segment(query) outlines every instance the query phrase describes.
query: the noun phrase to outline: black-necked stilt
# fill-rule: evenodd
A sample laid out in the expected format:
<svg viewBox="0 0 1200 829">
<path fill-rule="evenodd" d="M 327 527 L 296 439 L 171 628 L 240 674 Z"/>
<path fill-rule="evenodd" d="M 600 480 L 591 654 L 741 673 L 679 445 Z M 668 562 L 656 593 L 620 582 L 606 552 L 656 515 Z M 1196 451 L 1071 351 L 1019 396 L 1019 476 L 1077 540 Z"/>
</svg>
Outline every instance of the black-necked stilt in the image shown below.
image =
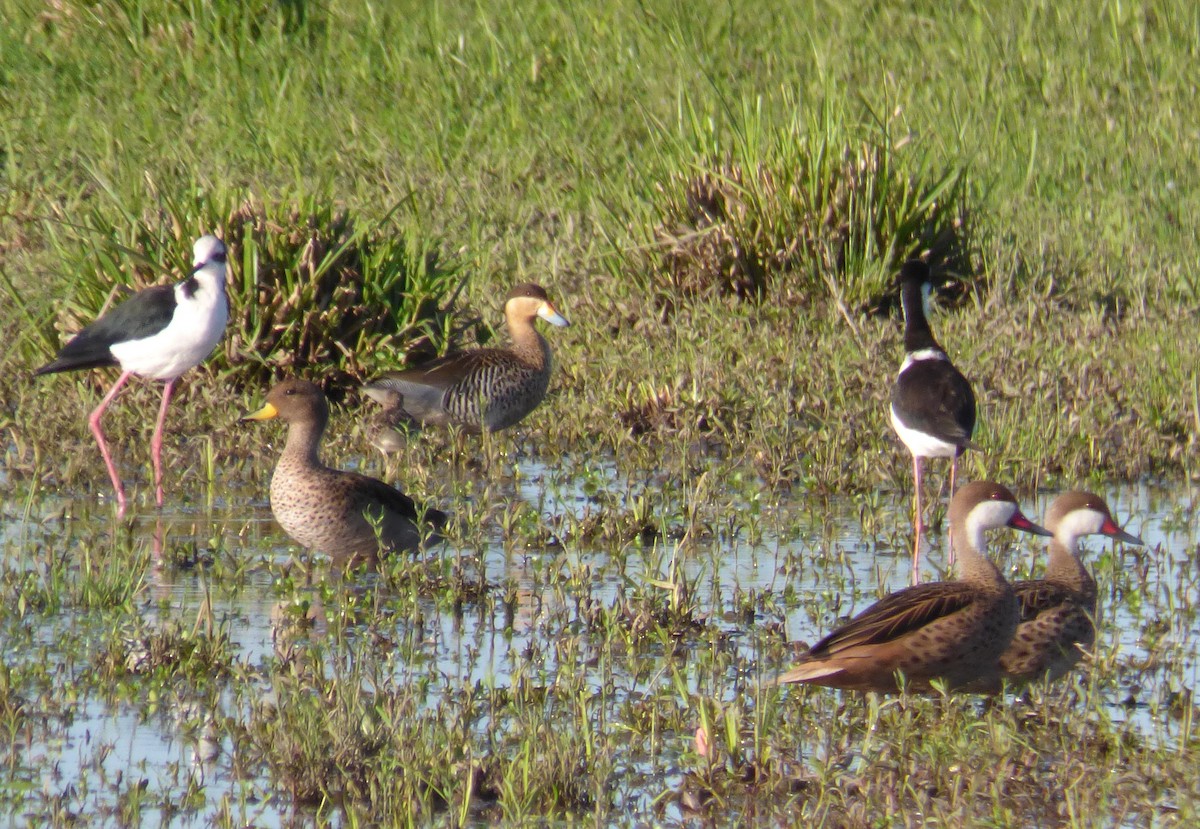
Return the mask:
<svg viewBox="0 0 1200 829">
<path fill-rule="evenodd" d="M 455 425 L 472 432 L 502 430 L 519 422 L 543 401 L 548 387 L 551 371 L 551 357 L 549 345 L 533 324 L 538 317 L 559 328 L 570 323 L 556 310 L 542 287 L 529 283 L 514 287 L 507 296 L 504 309 L 512 345 L 508 348 L 480 348 L 449 355 L 426 365 L 387 374 L 364 387 L 364 392 L 386 406 L 398 393 L 403 412 L 419 423 L 442 426 Z"/>
<path fill-rule="evenodd" d="M 913 584 L 919 581 L 919 557 L 923 524 L 922 495 L 923 462 L 925 458 L 947 458 L 951 459 L 950 496 L 954 495 L 957 457 L 970 445 L 976 418 L 976 402 L 970 383 L 953 365 L 932 334 L 927 318 L 931 286 L 929 268 L 925 262 L 913 259 L 904 264 L 900 273 L 901 299 L 905 320 L 904 344 L 906 355 L 891 393 L 890 416 L 893 427 L 913 456 L 915 536 L 913 558 Z M 953 546 L 949 561 L 953 564 Z"/>
<path fill-rule="evenodd" d="M 35 371 L 34 376 L 72 370 L 118 365 L 123 373 L 89 417 L 89 426 L 97 441 L 117 496 L 119 517 L 125 514 L 126 496 L 100 426 L 100 417 L 132 374 L 166 383 L 151 444 L 157 506 L 163 505 L 161 455 L 163 426 L 170 399 L 179 376 L 205 359 L 214 349 L 225 330 L 229 312 L 226 291 L 226 247 L 217 237 L 206 235 L 195 241 L 191 276 L 174 285 L 155 286 L 138 292 L 77 333 L 60 351 L 54 360 Z"/>
<path fill-rule="evenodd" d="M 332 469 L 319 460 L 319 445 L 328 421 L 329 413 L 326 397 L 320 388 L 306 380 L 290 379 L 275 385 L 267 396 L 265 405 L 242 420 L 265 420 L 280 417 L 289 424 L 287 440 L 270 482 L 270 501 L 273 514 L 286 533 L 302 545 L 330 556 L 339 564 L 377 561 L 381 552 L 410 551 L 440 539 L 435 531 L 445 525 L 447 516 L 436 509 L 418 510 L 412 499 L 386 483 L 357 473 Z"/>
<path fill-rule="evenodd" d="M 1010 642 L 1019 619 L 1014 589 L 986 556 L 985 531 L 1005 526 L 1042 535 L 1050 533 L 1026 519 L 1009 489 L 992 482 L 974 482 L 963 487 L 949 503 L 950 532 L 961 554 L 957 580 L 916 585 L 888 595 L 815 644 L 797 667 L 779 676 L 777 683 L 808 683 L 852 690 L 885 692 L 898 690 L 896 673 L 900 672 L 912 690 L 928 690 L 933 680 L 940 680 L 952 688 L 967 686 L 997 672 L 997 661 Z"/>
</svg>

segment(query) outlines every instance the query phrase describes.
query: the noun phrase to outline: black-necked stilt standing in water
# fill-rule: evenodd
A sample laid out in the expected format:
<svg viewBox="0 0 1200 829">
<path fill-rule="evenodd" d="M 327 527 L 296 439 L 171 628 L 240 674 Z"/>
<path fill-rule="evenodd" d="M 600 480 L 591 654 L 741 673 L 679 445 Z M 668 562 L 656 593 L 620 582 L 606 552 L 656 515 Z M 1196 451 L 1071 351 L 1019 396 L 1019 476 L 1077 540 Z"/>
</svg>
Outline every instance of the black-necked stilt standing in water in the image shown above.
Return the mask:
<svg viewBox="0 0 1200 829">
<path fill-rule="evenodd" d="M 914 487 L 914 521 L 913 584 L 919 582 L 919 559 L 923 523 L 922 494 L 923 462 L 925 458 L 949 458 L 951 462 L 950 481 L 950 498 L 954 495 L 957 457 L 970 445 L 976 418 L 976 402 L 970 383 L 953 365 L 932 334 L 927 318 L 931 285 L 928 264 L 916 259 L 905 262 L 900 273 L 901 299 L 905 322 L 904 344 L 906 355 L 891 393 L 890 416 L 893 427 L 913 457 Z M 952 546 L 949 563 L 954 563 Z"/>
<path fill-rule="evenodd" d="M 157 506 L 163 505 L 161 455 L 163 426 L 169 402 L 179 376 L 201 362 L 211 353 L 223 335 L 229 312 L 226 291 L 226 248 L 218 238 L 207 234 L 195 242 L 191 276 L 174 285 L 155 286 L 138 292 L 77 333 L 51 362 L 34 371 L 34 376 L 72 370 L 118 365 L 123 373 L 89 417 L 89 426 L 97 441 L 117 496 L 119 517 L 125 514 L 126 497 L 99 423 L 103 413 L 132 374 L 166 383 L 151 444 Z"/>
</svg>

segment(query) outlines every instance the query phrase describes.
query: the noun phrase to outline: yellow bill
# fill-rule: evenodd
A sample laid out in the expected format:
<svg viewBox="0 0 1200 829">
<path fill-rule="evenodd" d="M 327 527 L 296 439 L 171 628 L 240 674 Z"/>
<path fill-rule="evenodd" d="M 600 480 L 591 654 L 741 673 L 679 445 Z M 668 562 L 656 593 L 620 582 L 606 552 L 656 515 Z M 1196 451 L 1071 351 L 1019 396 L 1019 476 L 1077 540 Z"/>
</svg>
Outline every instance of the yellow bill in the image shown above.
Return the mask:
<svg viewBox="0 0 1200 829">
<path fill-rule="evenodd" d="M 278 416 L 278 410 L 272 404 L 267 403 L 260 409 L 250 414 L 245 415 L 242 419 L 243 421 L 252 420 L 265 420 L 272 419 Z"/>
</svg>

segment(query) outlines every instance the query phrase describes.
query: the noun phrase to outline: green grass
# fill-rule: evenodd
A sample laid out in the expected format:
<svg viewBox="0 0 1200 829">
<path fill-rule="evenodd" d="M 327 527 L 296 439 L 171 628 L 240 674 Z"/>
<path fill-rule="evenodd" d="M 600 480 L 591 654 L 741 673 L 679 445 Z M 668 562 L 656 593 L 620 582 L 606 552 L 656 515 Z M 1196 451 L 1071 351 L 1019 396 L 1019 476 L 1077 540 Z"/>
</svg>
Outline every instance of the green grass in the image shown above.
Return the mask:
<svg viewBox="0 0 1200 829">
<path fill-rule="evenodd" d="M 836 693 L 764 694 L 749 681 L 787 661 L 781 620 L 797 612 L 824 630 L 881 581 L 861 582 L 829 516 L 852 513 L 873 550 L 904 550 L 908 529 L 885 519 L 909 486 L 909 460 L 888 429 L 885 398 L 901 356 L 900 325 L 888 288 L 898 259 L 926 250 L 952 282 L 931 322 L 980 397 L 980 424 L 965 474 L 994 477 L 1023 491 L 1194 474 L 1200 425 L 1200 346 L 1191 334 L 1200 304 L 1200 138 L 1193 115 L 1200 54 L 1200 11 L 1185 2 L 1068 4 L 837 3 L 527 2 L 419 4 L 0 0 L 0 323 L 10 336 L 0 360 L 0 429 L 11 518 L 40 517 L 45 495 L 70 495 L 60 517 L 18 521 L 20 560 L 0 570 L 7 657 L 0 673 L 0 757 L 45 820 L 66 824 L 85 796 L 41 783 L 18 739 L 60 740 L 75 701 L 107 700 L 106 681 L 137 711 L 176 700 L 215 709 L 220 687 L 235 703 L 214 721 L 245 776 L 354 822 L 612 820 L 690 805 L 715 815 L 868 825 L 879 814 L 922 814 L 945 823 L 1086 823 L 1090 808 L 1114 823 L 1195 819 L 1195 734 L 1156 743 L 1107 718 L 1109 697 L 1146 680 L 1155 713 L 1190 721 L 1189 678 L 1102 652 L 1089 679 L 1005 709 L 938 699 L 847 703 Z M 557 367 L 550 399 L 519 429 L 484 445 L 427 431 L 393 467 L 405 487 L 462 517 L 461 561 L 395 564 L 365 592 L 340 582 L 319 588 L 325 618 L 308 619 L 320 565 L 284 566 L 261 553 L 264 529 L 238 511 L 262 503 L 279 433 L 235 423 L 260 402 L 268 375 L 299 371 L 341 384 L 428 352 L 490 339 L 504 291 L 516 281 L 542 282 L 574 327 L 548 333 Z M 147 576 L 148 542 L 94 505 L 108 484 L 82 419 L 111 378 L 100 372 L 30 382 L 28 374 L 120 286 L 146 284 L 185 264 L 192 238 L 214 229 L 237 241 L 232 335 L 206 368 L 188 375 L 166 441 L 171 497 L 196 523 L 168 553 L 167 582 L 201 571 L 228 602 L 267 594 L 297 617 L 299 644 L 245 665 L 222 624 L 143 620 L 146 603 L 171 620 Z M 426 622 L 474 613 L 501 620 L 499 638 L 538 618 L 548 636 L 506 655 L 510 684 L 471 688 L 429 670 Z M 1096 567 L 1148 638 L 1173 654 L 1195 623 L 1187 580 L 1164 603 L 1122 562 L 1102 557 Z M 122 473 L 146 502 L 145 438 L 159 391 L 139 383 L 106 416 Z M 745 591 L 721 569 L 723 549 L 778 538 L 805 542 L 808 555 L 782 554 L 769 590 Z M 335 408 L 327 456 L 380 471 L 354 426 L 358 399 Z M 679 239 L 717 240 L 697 278 L 677 268 Z M 128 642 L 153 644 L 165 657 L 145 674 L 121 672 Z M 127 822 L 169 805 L 127 786 L 116 799 Z M 226 805 L 225 823 L 250 823 L 261 792 L 251 784 Z M 1059 758 L 1073 786 L 1046 803 L 1042 757 Z M 725 222 L 706 227 L 687 199 L 720 190 Z M 476 568 L 493 543 L 504 545 L 513 571 L 489 582 Z M 544 480 L 518 480 L 514 454 L 546 464 Z M 704 721 L 717 753 L 700 759 L 688 741 Z M 61 654 L 33 636 L 41 623 L 62 634 Z M 596 590 L 598 575 L 622 585 L 614 598 Z M 754 641 L 737 651 L 722 623 Z M 327 255 L 305 259 L 309 230 Z M 582 514 L 556 506 L 555 497 L 587 503 Z M 1148 552 L 1149 574 L 1171 568 Z"/>
<path fill-rule="evenodd" d="M 668 173 L 658 192 L 660 220 L 645 244 L 649 256 L 621 263 L 623 271 L 649 270 L 646 291 L 662 304 L 714 293 L 793 304 L 827 292 L 843 313 L 880 305 L 893 290 L 892 276 L 903 261 L 923 254 L 938 271 L 970 272 L 971 236 L 968 195 L 963 168 L 938 170 L 908 145 L 912 136 L 892 134 L 890 121 L 858 128 L 841 103 L 824 99 L 813 102 L 808 113 L 792 100 L 793 114 L 780 124 L 760 109 L 745 108 L 732 120 L 730 147 L 722 148 L 712 126 L 687 102 L 695 159 L 687 171 L 671 170 L 688 151 L 669 147 L 659 162 Z M 723 158 L 706 158 L 705 153 L 724 153 Z"/>
<path fill-rule="evenodd" d="M 588 441 L 659 458 L 662 428 L 693 428 L 714 443 L 745 448 L 767 479 L 840 490 L 878 486 L 902 460 L 887 432 L 880 395 L 899 358 L 896 319 L 866 315 L 882 301 L 897 260 L 926 248 L 959 284 L 956 314 L 938 316 L 934 328 L 982 391 L 981 440 L 1001 469 L 1033 483 L 1028 464 L 1072 477 L 1190 470 L 1197 413 L 1177 391 L 1195 386 L 1189 347 L 1166 326 L 1197 307 L 1196 135 L 1187 122 L 1198 13 L 1184 4 L 1078 10 L 1036 4 L 1017 14 L 982 3 L 947 20 L 928 7 L 715 8 L 698 14 L 680 4 L 449 6 L 420 15 L 363 5 L 198 3 L 181 6 L 109 3 L 4 6 L 1 147 L 5 314 L 18 329 L 7 377 L 46 358 L 57 344 L 53 324 L 73 326 L 107 298 L 112 283 L 161 278 L 159 265 L 184 261 L 190 237 L 222 226 L 247 198 L 263 206 L 270 223 L 311 217 L 335 239 L 337 216 L 347 215 L 379 261 L 362 294 L 363 309 L 389 308 L 368 337 L 353 319 L 268 303 L 305 278 L 294 247 L 270 252 L 279 269 L 255 272 L 249 250 L 234 264 L 238 316 L 224 356 L 254 377 L 294 370 L 357 377 L 451 345 L 470 345 L 476 320 L 499 324 L 496 295 L 518 279 L 544 282 L 578 327 L 551 335 L 562 370 L 554 420 L 533 420 L 558 446 Z M 1053 443 L 1011 404 L 1032 376 L 1075 385 L 1067 373 L 1089 352 L 1123 381 L 1096 398 L 1088 387 L 1058 401 L 1083 420 L 1054 415 Z M 739 205 L 730 228 L 698 228 L 705 251 L 678 250 L 688 185 L 724 189 Z M 700 276 L 761 299 L 744 310 L 681 279 L 678 269 L 697 257 L 711 266 Z M 1137 436 L 1111 435 L 1114 395 L 1119 412 Z M 845 163 L 869 173 L 844 193 Z M 1100 313 L 1109 325 L 1099 337 L 1079 328 Z M 797 411 L 808 397 L 828 411 Z M 1029 346 L 1021 362 L 996 360 Z M 823 360 L 801 361 L 815 345 Z M 454 316 L 424 317 L 434 306 Z"/>
</svg>

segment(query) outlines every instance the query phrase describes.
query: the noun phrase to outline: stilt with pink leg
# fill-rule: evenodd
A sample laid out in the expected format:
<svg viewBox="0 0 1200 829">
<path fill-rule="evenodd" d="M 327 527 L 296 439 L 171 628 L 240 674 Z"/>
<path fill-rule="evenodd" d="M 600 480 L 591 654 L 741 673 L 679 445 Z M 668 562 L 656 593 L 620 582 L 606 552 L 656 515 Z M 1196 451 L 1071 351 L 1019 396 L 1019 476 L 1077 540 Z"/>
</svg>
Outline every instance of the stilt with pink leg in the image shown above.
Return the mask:
<svg viewBox="0 0 1200 829">
<path fill-rule="evenodd" d="M 151 441 L 152 461 L 155 482 L 156 500 L 156 505 L 161 508 L 164 501 L 164 496 L 162 484 L 162 467 L 161 458 L 165 418 L 173 390 L 177 382 L 177 378 L 166 382 L 161 405 Z"/>
<path fill-rule="evenodd" d="M 975 398 L 969 382 L 954 366 L 934 337 L 927 320 L 931 283 L 928 265 L 919 260 L 909 260 L 902 268 L 900 276 L 901 301 L 905 319 L 904 340 L 906 355 L 891 393 L 890 418 L 894 429 L 913 457 L 914 483 L 914 526 L 913 583 L 919 583 L 920 548 L 924 527 L 922 498 L 923 462 L 925 458 L 947 458 L 951 460 L 950 497 L 954 495 L 957 459 L 970 445 L 976 418 Z M 953 546 L 948 563 L 953 564 Z"/>
<path fill-rule="evenodd" d="M 156 286 L 140 291 L 77 333 L 51 362 L 34 371 L 34 376 L 74 370 L 117 365 L 123 370 L 119 378 L 89 417 L 89 427 L 97 442 L 116 495 L 119 516 L 126 514 L 127 498 L 100 425 L 102 415 L 132 375 L 167 382 L 151 442 L 156 504 L 163 506 L 161 454 L 166 413 L 179 376 L 202 361 L 216 348 L 228 321 L 228 302 L 226 294 L 226 248 L 215 236 L 203 236 L 194 244 L 193 270 L 188 278 L 174 285 Z"/>
<path fill-rule="evenodd" d="M 88 420 L 90 429 L 98 444 L 117 498 L 119 515 L 123 515 L 126 509 L 127 500 L 121 480 L 117 472 L 100 425 L 101 417 L 108 406 L 132 374 L 124 371 L 102 401 L 91 413 Z"/>
<path fill-rule="evenodd" d="M 923 482 L 923 461 L 921 457 L 913 455 L 914 483 L 914 502 L 913 515 L 914 537 L 914 549 L 912 567 L 912 585 L 920 582 L 919 565 L 919 553 L 925 528 L 921 495 Z"/>
</svg>

